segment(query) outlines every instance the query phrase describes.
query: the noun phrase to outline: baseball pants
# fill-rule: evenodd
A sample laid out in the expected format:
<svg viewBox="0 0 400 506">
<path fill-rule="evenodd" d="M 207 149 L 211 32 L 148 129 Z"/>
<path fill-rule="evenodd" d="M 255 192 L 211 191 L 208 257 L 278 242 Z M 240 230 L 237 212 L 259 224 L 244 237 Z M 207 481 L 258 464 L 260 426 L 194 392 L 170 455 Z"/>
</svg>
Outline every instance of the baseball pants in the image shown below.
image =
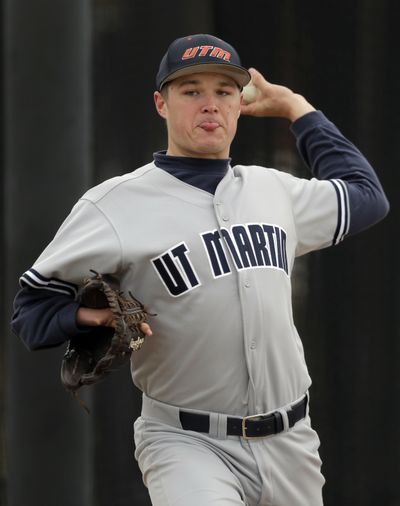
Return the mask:
<svg viewBox="0 0 400 506">
<path fill-rule="evenodd" d="M 278 434 L 259 439 L 247 440 L 239 436 L 226 436 L 226 415 L 210 414 L 210 434 L 183 430 L 179 418 L 179 408 L 156 401 L 144 395 L 143 400 L 142 416 L 137 419 L 134 426 L 136 451 L 135 455 L 142 473 L 144 482 L 148 489 L 153 506 L 322 506 L 322 488 L 325 481 L 321 473 L 321 461 L 318 453 L 319 439 L 315 431 L 311 428 L 309 416 L 296 423 L 293 427 Z M 190 410 L 196 413 L 205 413 L 197 410 Z"/>
</svg>

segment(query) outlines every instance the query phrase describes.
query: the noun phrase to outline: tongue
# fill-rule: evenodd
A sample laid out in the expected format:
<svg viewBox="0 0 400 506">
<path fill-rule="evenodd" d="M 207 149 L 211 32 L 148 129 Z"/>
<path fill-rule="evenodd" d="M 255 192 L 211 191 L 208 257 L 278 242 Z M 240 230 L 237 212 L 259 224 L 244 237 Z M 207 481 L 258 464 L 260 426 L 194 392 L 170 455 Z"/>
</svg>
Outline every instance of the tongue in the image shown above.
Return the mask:
<svg viewBox="0 0 400 506">
<path fill-rule="evenodd" d="M 219 124 L 215 122 L 204 122 L 202 123 L 201 123 L 200 127 L 207 131 L 214 131 L 217 127 L 218 129 Z"/>
</svg>

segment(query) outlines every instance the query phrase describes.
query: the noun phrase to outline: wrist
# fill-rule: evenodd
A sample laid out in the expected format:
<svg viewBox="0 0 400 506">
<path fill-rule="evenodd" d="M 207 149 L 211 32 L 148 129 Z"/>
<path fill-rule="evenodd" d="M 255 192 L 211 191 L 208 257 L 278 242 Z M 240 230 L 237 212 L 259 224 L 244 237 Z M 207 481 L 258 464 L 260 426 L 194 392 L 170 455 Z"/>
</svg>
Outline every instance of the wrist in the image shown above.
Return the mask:
<svg viewBox="0 0 400 506">
<path fill-rule="evenodd" d="M 287 117 L 292 123 L 298 119 L 308 113 L 316 110 L 304 97 L 298 94 L 293 94 L 293 97 L 289 105 Z"/>
<path fill-rule="evenodd" d="M 101 326 L 114 327 L 114 319 L 113 314 L 110 308 L 89 308 L 80 306 L 76 313 L 76 323 L 79 327 L 92 326 Z"/>
</svg>

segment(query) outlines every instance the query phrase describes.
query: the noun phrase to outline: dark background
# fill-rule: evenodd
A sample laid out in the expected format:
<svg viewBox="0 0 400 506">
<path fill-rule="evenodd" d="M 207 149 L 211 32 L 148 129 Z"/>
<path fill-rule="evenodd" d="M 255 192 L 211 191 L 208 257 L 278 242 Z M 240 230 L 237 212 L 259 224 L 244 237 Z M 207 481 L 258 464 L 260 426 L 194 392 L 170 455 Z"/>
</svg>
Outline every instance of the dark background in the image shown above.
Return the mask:
<svg viewBox="0 0 400 506">
<path fill-rule="evenodd" d="M 313 424 L 319 432 L 326 479 L 325 502 L 327 506 L 400 506 L 398 485 L 400 452 L 400 372 L 398 240 L 399 207 L 398 202 L 400 124 L 399 3 L 394 0 L 333 1 L 297 0 L 238 2 L 219 0 L 157 2 L 140 0 L 1 0 L 2 100 L 0 110 L 1 197 L 0 259 L 4 268 L 0 284 L 0 314 L 2 330 L 0 345 L 0 505 L 8 506 L 115 506 L 150 505 L 133 457 L 132 424 L 140 409 L 140 396 L 131 384 L 127 368 L 83 394 L 92 411 L 89 417 L 61 388 L 58 371 L 64 348 L 32 353 L 9 331 L 9 318 L 19 275 L 29 268 L 56 231 L 73 204 L 87 188 L 104 179 L 131 171 L 151 159 L 153 151 L 165 148 L 165 129 L 152 104 L 154 79 L 161 56 L 172 39 L 192 33 L 210 32 L 234 44 L 246 66 L 256 66 L 270 81 L 286 85 L 300 93 L 321 110 L 364 152 L 379 174 L 392 206 L 386 221 L 335 248 L 311 254 L 299 260 L 294 277 L 295 314 L 313 381 L 311 395 Z M 233 163 L 255 163 L 273 166 L 303 176 L 309 174 L 297 154 L 286 120 L 242 118 L 232 150 Z"/>
</svg>

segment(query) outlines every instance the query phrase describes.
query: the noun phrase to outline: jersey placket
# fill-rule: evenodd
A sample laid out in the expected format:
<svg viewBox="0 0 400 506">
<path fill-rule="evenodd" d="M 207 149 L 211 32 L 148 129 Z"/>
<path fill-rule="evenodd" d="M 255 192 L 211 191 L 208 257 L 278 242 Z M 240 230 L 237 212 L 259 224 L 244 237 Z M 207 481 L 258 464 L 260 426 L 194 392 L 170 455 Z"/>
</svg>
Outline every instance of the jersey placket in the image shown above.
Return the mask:
<svg viewBox="0 0 400 506">
<path fill-rule="evenodd" d="M 238 358 L 245 360 L 248 376 L 247 409 L 250 414 L 257 413 L 256 409 L 257 403 L 254 376 L 256 363 L 255 358 L 257 351 L 257 344 L 254 331 L 250 330 L 255 326 L 254 317 L 254 313 L 247 309 L 252 307 L 251 299 L 254 295 L 249 269 L 239 269 L 240 256 L 233 244 L 228 244 L 229 239 L 229 235 L 222 232 L 225 230 L 230 230 L 237 222 L 241 223 L 235 212 L 238 207 L 238 199 L 243 182 L 240 178 L 224 179 L 217 189 L 214 200 L 214 209 L 224 249 L 231 266 L 232 274 L 236 276 L 237 287 L 237 291 L 241 313 L 243 342 L 245 353 L 245 357 Z"/>
</svg>

